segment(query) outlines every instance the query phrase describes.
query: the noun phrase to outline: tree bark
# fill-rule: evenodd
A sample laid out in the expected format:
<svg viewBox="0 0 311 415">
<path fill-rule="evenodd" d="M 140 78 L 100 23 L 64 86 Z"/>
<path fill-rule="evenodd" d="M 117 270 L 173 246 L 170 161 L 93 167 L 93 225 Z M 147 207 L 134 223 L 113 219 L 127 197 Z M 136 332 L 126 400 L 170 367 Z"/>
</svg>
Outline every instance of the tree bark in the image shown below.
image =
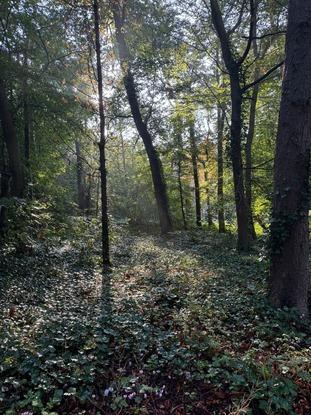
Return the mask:
<svg viewBox="0 0 311 415">
<path fill-rule="evenodd" d="M 147 127 L 146 123 L 143 119 L 140 108 L 134 79 L 130 65 L 130 55 L 124 34 L 124 7 L 121 7 L 117 0 L 112 3 L 112 8 L 116 31 L 116 37 L 120 61 L 124 76 L 123 80 L 128 100 L 135 125 L 140 136 L 143 141 L 150 165 L 154 189 L 158 212 L 161 230 L 162 233 L 166 233 L 171 230 L 172 226 L 169 209 L 169 205 L 161 161 L 153 144 L 152 138 Z"/>
<path fill-rule="evenodd" d="M 209 177 L 208 172 L 208 166 L 209 156 L 208 147 L 207 144 L 205 150 L 206 158 L 206 162 L 204 162 L 204 174 L 205 184 L 206 198 L 207 214 L 207 218 L 208 226 L 210 229 L 213 225 L 213 219 L 211 210 L 210 195 Z"/>
<path fill-rule="evenodd" d="M 232 115 L 231 113 L 231 156 L 233 173 L 234 189 L 235 200 L 237 220 L 238 236 L 238 251 L 247 251 L 250 247 L 250 238 L 248 221 L 249 217 L 248 212 L 248 208 L 245 195 L 244 184 L 244 176 L 241 145 L 242 119 L 242 94 L 239 82 L 239 77 L 238 70 L 230 75 L 231 89 Z"/>
<path fill-rule="evenodd" d="M 197 149 L 195 133 L 194 128 L 194 124 L 195 123 L 191 122 L 189 128 L 189 135 L 190 145 L 191 157 L 193 172 L 195 199 L 196 223 L 198 227 L 202 227 L 201 212 L 201 207 L 200 188 L 198 171 L 197 158 Z"/>
<path fill-rule="evenodd" d="M 217 177 L 217 186 L 218 208 L 218 227 L 219 233 L 225 233 L 226 231 L 225 225 L 224 208 L 224 202 L 223 179 L 224 170 L 223 163 L 223 137 L 225 114 L 218 104 L 217 113 Z"/>
<path fill-rule="evenodd" d="M 210 0 L 213 24 L 218 35 L 220 41 L 223 59 L 229 74 L 230 79 L 231 99 L 231 156 L 233 174 L 234 188 L 237 222 L 238 240 L 237 247 L 239 251 L 247 251 L 250 247 L 250 239 L 248 221 L 248 208 L 245 194 L 244 177 L 241 144 L 242 122 L 242 105 L 243 91 L 240 84 L 240 68 L 247 56 L 251 45 L 251 38 L 253 31 L 254 19 L 255 15 L 252 11 L 250 30 L 250 37 L 245 51 L 240 59 L 236 60 L 231 50 L 230 42 L 228 34 L 225 28 L 219 5 L 217 0 Z"/>
<path fill-rule="evenodd" d="M 251 99 L 250 111 L 249 116 L 249 125 L 245 148 L 245 190 L 247 205 L 248 205 L 249 221 L 250 234 L 253 240 L 257 239 L 256 238 L 256 234 L 254 224 L 252 209 L 252 146 L 254 137 L 255 129 L 256 111 L 256 107 L 259 90 L 259 84 L 256 84 L 253 88 Z M 259 71 L 256 67 L 255 74 L 255 79 L 259 78 Z"/>
<path fill-rule="evenodd" d="M 282 93 L 275 155 L 273 213 L 271 227 L 271 263 L 269 281 L 269 299 L 272 305 L 276 307 L 286 306 L 297 308 L 303 317 L 308 315 L 308 292 L 310 280 L 309 265 L 309 225 L 308 221 L 309 203 L 309 175 L 311 132 L 311 37 L 311 3 L 304 0 L 289 0 L 288 25 L 286 40 L 285 76 L 283 80 Z"/>
<path fill-rule="evenodd" d="M 27 49 L 25 53 L 23 65 L 25 74 L 24 72 L 22 83 L 23 105 L 23 111 L 24 133 L 24 156 L 26 167 L 29 168 L 30 148 L 30 113 L 29 102 L 28 83 L 27 74 L 28 68 Z"/>
<path fill-rule="evenodd" d="M 187 228 L 187 224 L 185 212 L 184 201 L 183 190 L 181 176 L 181 161 L 182 160 L 178 159 L 177 164 L 178 183 L 179 194 L 180 198 L 180 203 L 182 216 L 184 229 L 186 230 Z"/>
<path fill-rule="evenodd" d="M 26 94 L 25 92 L 23 105 L 24 117 L 24 155 L 27 166 L 29 164 L 30 152 L 30 115 L 28 98 Z"/>
<path fill-rule="evenodd" d="M 98 93 L 98 100 L 100 123 L 100 139 L 99 143 L 100 163 L 101 191 L 101 205 L 102 227 L 102 256 L 103 266 L 106 267 L 110 265 L 109 236 L 108 206 L 107 187 L 106 154 L 105 153 L 106 140 L 105 133 L 105 119 L 103 95 L 103 84 L 102 71 L 101 58 L 100 35 L 100 24 L 98 0 L 94 0 L 93 3 L 94 18 L 95 38 L 96 61 Z"/>
<path fill-rule="evenodd" d="M 22 197 L 23 195 L 25 181 L 24 178 L 24 174 L 20 155 L 20 151 L 17 139 L 17 137 L 11 113 L 9 107 L 7 95 L 4 82 L 1 78 L 0 80 L 0 116 L 3 132 L 4 139 L 6 146 L 8 154 L 9 162 L 9 169 L 12 176 L 12 180 L 11 193 L 12 196 Z"/>
</svg>

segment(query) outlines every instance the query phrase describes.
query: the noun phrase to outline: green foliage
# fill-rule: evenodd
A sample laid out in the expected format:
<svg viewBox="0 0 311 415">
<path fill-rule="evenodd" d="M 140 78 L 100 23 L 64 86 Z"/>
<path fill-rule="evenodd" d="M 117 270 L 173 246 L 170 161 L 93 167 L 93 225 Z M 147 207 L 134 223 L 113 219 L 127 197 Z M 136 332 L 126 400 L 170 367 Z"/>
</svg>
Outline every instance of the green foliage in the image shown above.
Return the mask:
<svg viewBox="0 0 311 415">
<path fill-rule="evenodd" d="M 310 340 L 310 331 L 293 312 L 272 310 L 264 300 L 265 290 L 263 276 L 265 263 L 258 261 L 255 255 L 237 257 L 233 237 L 180 232 L 174 234 L 174 240 L 148 236 L 130 236 L 123 225 L 115 224 L 116 236 L 113 249 L 115 267 L 111 275 L 102 279 L 99 269 L 97 222 L 83 219 L 75 222 L 72 240 L 60 243 L 50 239 L 30 255 L 15 256 L 12 252 L 2 256 L 0 299 L 2 323 L 0 334 L 1 385 L 0 408 L 4 414 L 18 414 L 29 411 L 34 414 L 53 413 L 68 414 L 75 408 L 90 411 L 99 406 L 103 411 L 115 413 L 146 413 L 165 404 L 168 411 L 183 400 L 181 410 L 197 413 L 201 401 L 214 412 L 244 407 L 246 413 L 295 414 L 301 388 L 310 381 L 308 366 Z M 82 246 L 87 247 L 82 255 Z"/>
</svg>

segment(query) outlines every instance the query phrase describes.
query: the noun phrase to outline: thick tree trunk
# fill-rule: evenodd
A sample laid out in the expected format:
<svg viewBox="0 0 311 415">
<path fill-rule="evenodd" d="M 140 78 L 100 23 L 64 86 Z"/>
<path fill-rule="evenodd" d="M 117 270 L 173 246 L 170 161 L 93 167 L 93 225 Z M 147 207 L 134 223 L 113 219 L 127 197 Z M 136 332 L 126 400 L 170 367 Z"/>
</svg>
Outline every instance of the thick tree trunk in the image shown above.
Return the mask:
<svg viewBox="0 0 311 415">
<path fill-rule="evenodd" d="M 256 107 L 259 89 L 259 84 L 256 84 L 253 89 L 251 100 L 249 119 L 249 125 L 245 148 L 245 187 L 246 201 L 248 206 L 249 218 L 249 224 L 250 234 L 252 239 L 256 240 L 256 234 L 254 224 L 252 209 L 252 146 L 254 137 L 255 129 L 256 111 Z M 255 71 L 255 79 L 259 78 L 259 71 L 257 68 Z"/>
<path fill-rule="evenodd" d="M 16 133 L 11 114 L 9 107 L 4 81 L 0 78 L 0 116 L 3 132 L 4 139 L 6 146 L 8 154 L 9 162 L 9 169 L 12 176 L 12 180 L 11 193 L 12 196 L 22 197 L 23 195 L 25 181 L 24 180 L 24 175 Z"/>
<path fill-rule="evenodd" d="M 190 145 L 191 157 L 193 172 L 194 187 L 195 195 L 195 202 L 196 220 L 196 224 L 199 228 L 200 227 L 202 226 L 201 215 L 201 207 L 200 188 L 198 171 L 197 158 L 197 149 L 195 133 L 194 128 L 194 123 L 191 123 L 189 127 L 189 137 Z"/>
<path fill-rule="evenodd" d="M 225 115 L 224 111 L 218 105 L 217 112 L 217 177 L 217 186 L 218 208 L 218 227 L 219 233 L 225 233 L 226 229 L 225 227 L 224 206 L 223 176 L 224 172 L 223 161 L 223 136 Z"/>
<path fill-rule="evenodd" d="M 124 84 L 135 125 L 140 136 L 143 141 L 148 158 L 150 166 L 158 212 L 161 230 L 162 233 L 166 233 L 171 230 L 172 226 L 169 209 L 169 205 L 161 161 L 153 144 L 152 138 L 145 122 L 142 117 L 138 100 L 134 78 L 130 68 L 130 54 L 125 40 L 123 28 L 123 16 L 124 10 L 120 10 L 120 6 L 116 0 L 112 5 L 116 31 L 116 37 L 120 60 L 124 75 Z"/>
<path fill-rule="evenodd" d="M 77 139 L 75 142 L 76 151 L 77 165 L 77 180 L 78 202 L 78 206 L 81 211 L 83 211 L 88 208 L 87 207 L 87 202 L 86 187 L 84 171 L 83 167 L 83 163 L 81 155 L 81 148 L 80 143 Z"/>
<path fill-rule="evenodd" d="M 102 72 L 101 59 L 100 36 L 99 11 L 98 0 L 94 0 L 93 5 L 94 15 L 95 37 L 96 60 L 97 64 L 97 73 L 98 95 L 98 100 L 100 123 L 100 139 L 99 143 L 100 163 L 101 191 L 101 205 L 102 227 L 102 254 L 103 266 L 106 267 L 110 265 L 109 238 L 108 206 L 107 187 L 107 178 L 106 163 L 105 148 L 106 144 L 105 129 L 105 120 L 103 96 L 103 85 Z"/>
<path fill-rule="evenodd" d="M 231 85 L 231 99 L 232 105 L 231 128 L 231 156 L 233 172 L 234 189 L 236 209 L 238 233 L 238 251 L 246 251 L 250 248 L 250 244 L 248 207 L 246 200 L 244 187 L 243 166 L 241 146 L 242 118 L 242 92 L 240 88 L 238 77 L 238 72 L 230 75 Z"/>
<path fill-rule="evenodd" d="M 310 101 L 311 89 L 311 3 L 304 0 L 290 0 L 289 4 L 286 46 L 285 77 L 283 81 L 283 87 L 276 147 L 274 183 L 273 216 L 271 226 L 271 269 L 269 281 L 269 300 L 276 307 L 287 306 L 297 308 L 302 315 L 307 316 L 308 310 L 308 292 L 310 280 L 309 267 L 309 234 L 308 230 L 309 192 L 309 175 L 311 132 L 311 105 Z"/>
</svg>

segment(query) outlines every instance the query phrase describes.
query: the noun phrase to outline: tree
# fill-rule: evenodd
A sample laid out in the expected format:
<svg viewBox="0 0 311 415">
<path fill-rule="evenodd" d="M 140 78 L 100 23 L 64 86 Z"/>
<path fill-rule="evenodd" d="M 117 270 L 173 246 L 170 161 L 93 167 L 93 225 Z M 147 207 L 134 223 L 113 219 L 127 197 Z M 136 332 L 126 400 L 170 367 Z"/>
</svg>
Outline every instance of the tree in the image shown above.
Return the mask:
<svg viewBox="0 0 311 415">
<path fill-rule="evenodd" d="M 244 86 L 242 81 L 245 77 L 245 69 L 243 65 L 249 55 L 256 30 L 256 25 L 258 2 L 255 0 L 249 0 L 250 10 L 250 16 L 249 33 L 246 46 L 241 56 L 236 57 L 238 51 L 233 51 L 230 40 L 230 33 L 226 29 L 221 11 L 219 5 L 218 0 L 210 0 L 212 20 L 220 42 L 224 63 L 229 74 L 230 82 L 231 106 L 231 141 L 231 156 L 233 175 L 238 234 L 238 250 L 243 251 L 249 249 L 251 240 L 250 223 L 249 225 L 250 211 L 245 192 L 244 174 L 243 167 L 242 148 L 241 144 L 243 120 L 242 115 L 242 110 L 243 96 L 247 90 L 268 77 L 274 71 L 284 63 L 282 62 L 270 69 L 267 73 L 250 84 Z"/>
<path fill-rule="evenodd" d="M 12 115 L 9 106 L 5 84 L 3 79 L 0 78 L 0 119 L 2 127 L 4 140 L 6 145 L 8 155 L 9 163 L 9 168 L 12 178 L 11 195 L 20 197 L 23 195 L 25 182 L 24 177 L 23 169 L 17 137 L 15 127 L 13 123 Z"/>
<path fill-rule="evenodd" d="M 311 84 L 311 3 L 301 0 L 289 0 L 288 23 L 286 42 L 286 58 L 276 146 L 274 174 L 274 187 L 273 210 L 271 228 L 271 265 L 269 281 L 269 300 L 276 307 L 284 306 L 297 308 L 302 315 L 307 316 L 308 310 L 308 292 L 310 279 L 309 268 L 309 234 L 308 230 L 309 194 L 309 175 L 311 132 L 311 106 L 310 102 Z"/>
<path fill-rule="evenodd" d="M 223 189 L 224 185 L 223 174 L 224 176 L 223 155 L 223 138 L 224 128 L 225 114 L 223 110 L 219 104 L 217 107 L 217 193 L 218 201 L 217 199 L 218 205 L 218 227 L 219 233 L 225 233 L 226 229 L 225 225 L 224 208 L 224 193 Z"/>
<path fill-rule="evenodd" d="M 123 80 L 132 115 L 138 132 L 144 144 L 147 155 L 149 160 L 158 212 L 161 230 L 162 234 L 170 231 L 172 227 L 169 209 L 169 205 L 165 181 L 161 161 L 156 150 L 151 136 L 146 123 L 143 118 L 140 107 L 133 74 L 131 66 L 130 52 L 124 34 L 125 5 L 118 1 L 112 1 L 112 9 L 116 32 L 116 38 L 121 66 L 124 75 Z"/>
<path fill-rule="evenodd" d="M 98 94 L 98 101 L 100 125 L 100 139 L 99 143 L 100 163 L 101 189 L 101 206 L 102 228 L 102 254 L 103 266 L 105 267 L 110 265 L 109 245 L 109 235 L 108 212 L 107 182 L 106 161 L 105 146 L 106 146 L 105 123 L 105 119 L 103 95 L 103 83 L 101 59 L 100 32 L 100 22 L 98 1 L 94 0 L 93 3 L 94 19 L 95 41 L 96 62 Z"/>
<path fill-rule="evenodd" d="M 201 215 L 201 205 L 200 188 L 198 168 L 198 150 L 196 140 L 194 125 L 194 120 L 190 120 L 189 131 L 190 151 L 191 157 L 192 167 L 194 186 L 195 200 L 196 222 L 196 226 L 201 227 L 202 226 Z"/>
</svg>

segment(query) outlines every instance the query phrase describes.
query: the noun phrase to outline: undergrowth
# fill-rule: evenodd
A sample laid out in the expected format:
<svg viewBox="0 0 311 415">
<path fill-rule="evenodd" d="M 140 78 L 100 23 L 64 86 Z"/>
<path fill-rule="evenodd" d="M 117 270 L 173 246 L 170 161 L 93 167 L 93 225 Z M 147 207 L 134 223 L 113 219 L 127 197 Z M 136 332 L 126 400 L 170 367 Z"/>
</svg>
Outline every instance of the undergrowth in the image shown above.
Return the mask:
<svg viewBox="0 0 311 415">
<path fill-rule="evenodd" d="M 232 236 L 203 232 L 176 232 L 165 238 L 144 234 L 132 235 L 124 228 L 113 244 L 113 270 L 102 277 L 100 270 L 100 249 L 97 241 L 96 224 L 89 223 L 71 239 L 48 238 L 39 242 L 31 252 L 22 253 L 3 248 L 0 270 L 1 285 L 0 292 L 1 325 L 0 340 L 0 412 L 6 415 L 61 414 L 251 414 L 309 414 L 311 405 L 311 340 L 309 327 L 299 320 L 293 311 L 271 309 L 265 299 L 265 279 L 266 265 L 255 248 L 251 255 L 237 255 Z"/>
</svg>

